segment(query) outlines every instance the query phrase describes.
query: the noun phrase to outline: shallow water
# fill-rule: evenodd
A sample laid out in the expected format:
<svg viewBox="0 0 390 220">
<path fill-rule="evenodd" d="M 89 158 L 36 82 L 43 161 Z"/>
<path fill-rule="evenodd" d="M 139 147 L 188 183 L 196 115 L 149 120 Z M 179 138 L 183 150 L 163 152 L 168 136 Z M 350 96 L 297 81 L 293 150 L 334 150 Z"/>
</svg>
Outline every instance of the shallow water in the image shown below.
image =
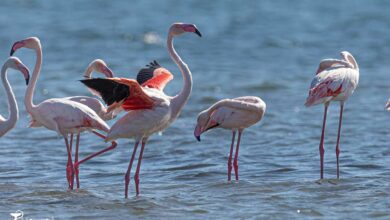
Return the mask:
<svg viewBox="0 0 390 220">
<path fill-rule="evenodd" d="M 141 196 L 136 198 L 133 180 L 130 186 L 130 199 L 123 199 L 123 180 L 134 142 L 120 139 L 117 149 L 83 165 L 80 170 L 81 190 L 68 192 L 65 175 L 66 151 L 63 141 L 53 132 L 42 129 L 27 129 L 28 119 L 22 101 L 25 89 L 19 74 L 10 71 L 9 77 L 15 91 L 21 111 L 21 116 L 16 128 L 0 139 L 0 219 L 10 218 L 10 213 L 21 209 L 27 218 L 84 219 L 182 218 L 299 219 L 345 219 L 390 218 L 390 179 L 388 138 L 389 128 L 387 122 L 390 115 L 383 110 L 390 91 L 388 84 L 388 58 L 390 54 L 390 18 L 388 1 L 244 1 L 100 1 L 8 1 L 0 2 L 0 60 L 5 60 L 14 41 L 33 35 L 40 37 L 43 47 L 44 61 L 35 96 L 36 103 L 48 98 L 90 94 L 78 81 L 91 59 L 103 58 L 119 77 L 134 77 L 138 70 L 155 58 L 176 76 L 166 89 L 167 94 L 174 95 L 181 89 L 182 81 L 179 71 L 167 54 L 165 40 L 168 26 L 175 21 L 195 23 L 203 34 L 202 39 L 192 35 L 182 36 L 175 41 L 175 47 L 192 70 L 194 83 L 192 96 L 178 120 L 161 135 L 154 135 L 145 149 L 141 172 Z M 341 180 L 335 180 L 335 147 L 338 118 L 337 102 L 330 107 L 325 141 L 325 180 L 319 181 L 319 163 L 318 148 L 323 112 L 322 105 L 306 109 L 303 105 L 311 79 L 321 58 L 337 57 L 342 50 L 347 50 L 354 54 L 360 66 L 360 85 L 346 105 L 341 142 Z M 199 144 L 192 135 L 197 113 L 219 99 L 244 95 L 259 95 L 267 104 L 267 112 L 262 122 L 246 130 L 243 136 L 239 159 L 241 181 L 226 183 L 227 162 L 231 133 L 225 130 L 209 131 Z M 83 134 L 81 142 L 81 158 L 107 145 L 91 134 Z M 35 60 L 34 53 L 26 49 L 15 52 L 32 70 Z M 7 108 L 4 100 L 0 107 L 1 114 L 6 114 Z M 0 90 L 0 99 L 5 100 L 4 91 Z"/>
</svg>

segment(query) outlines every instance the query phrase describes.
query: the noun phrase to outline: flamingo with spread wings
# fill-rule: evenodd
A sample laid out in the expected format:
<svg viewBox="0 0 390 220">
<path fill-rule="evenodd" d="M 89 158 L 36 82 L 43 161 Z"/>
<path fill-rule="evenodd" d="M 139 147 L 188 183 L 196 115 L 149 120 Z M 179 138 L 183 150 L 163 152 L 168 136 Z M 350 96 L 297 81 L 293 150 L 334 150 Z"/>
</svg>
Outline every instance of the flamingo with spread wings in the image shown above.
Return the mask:
<svg viewBox="0 0 390 220">
<path fill-rule="evenodd" d="M 328 107 L 331 101 L 340 101 L 340 111 L 337 142 L 336 147 L 337 175 L 339 179 L 339 162 L 340 146 L 339 148 L 343 110 L 345 102 L 357 87 L 359 79 L 359 68 L 355 59 L 352 54 L 344 50 L 341 54 L 342 60 L 332 59 L 326 59 L 321 61 L 318 68 L 315 78 L 312 80 L 308 97 L 305 104 L 307 107 L 323 103 L 325 107 L 323 121 L 321 138 L 319 147 L 320 157 L 320 178 L 323 179 L 324 143 L 325 126 Z"/>
<path fill-rule="evenodd" d="M 13 69 L 18 70 L 22 73 L 26 81 L 26 85 L 28 85 L 29 79 L 29 71 L 27 67 L 16 57 L 9 57 L 5 62 L 1 70 L 1 76 L 2 82 L 8 97 L 9 117 L 5 120 L 0 114 L 0 137 L 1 137 L 11 130 L 16 124 L 17 120 L 18 120 L 19 114 L 17 103 L 14 94 L 7 78 L 7 71 L 9 68 Z"/>
<path fill-rule="evenodd" d="M 67 178 L 68 180 L 69 189 L 73 189 L 73 182 L 75 170 L 72 161 L 72 157 L 68 138 L 69 134 L 77 134 L 84 131 L 91 131 L 100 137 L 105 138 L 105 136 L 93 130 L 97 130 L 108 132 L 110 127 L 97 115 L 97 113 L 87 106 L 74 101 L 57 98 L 48 99 L 37 105 L 33 104 L 33 96 L 37 80 L 40 73 L 42 62 L 42 52 L 40 40 L 36 37 L 32 37 L 15 42 L 12 47 L 10 54 L 12 55 L 17 50 L 21 48 L 26 48 L 33 49 L 36 53 L 37 57 L 31 81 L 27 88 L 24 101 L 27 112 L 31 115 L 31 120 L 30 127 L 44 127 L 50 130 L 54 131 L 63 136 L 67 150 L 68 156 Z M 84 161 L 116 147 L 116 143 L 114 140 L 111 146 L 92 155 L 83 160 Z"/>
<path fill-rule="evenodd" d="M 170 27 L 167 42 L 169 54 L 173 60 L 178 66 L 182 74 L 184 81 L 184 86 L 180 93 L 173 97 L 167 96 L 163 91 L 166 84 L 173 78 L 171 73 L 167 70 L 159 66 L 157 62 L 151 63 L 148 67 L 143 69 L 139 72 L 136 80 L 122 78 L 94 79 L 81 80 L 86 86 L 100 94 L 110 110 L 120 107 L 129 112 L 113 124 L 107 136 L 106 141 L 111 141 L 120 138 L 135 138 L 135 143 L 134 148 L 125 177 L 125 197 L 128 198 L 128 187 L 130 179 L 130 173 L 139 142 L 143 143 L 139 154 L 138 163 L 134 177 L 136 188 L 136 194 L 139 195 L 139 175 L 143 152 L 148 138 L 154 133 L 164 130 L 177 118 L 188 99 L 192 89 L 192 78 L 190 70 L 176 52 L 173 46 L 173 38 L 179 35 L 187 32 L 191 32 L 201 36 L 195 25 L 191 24 L 175 23 Z"/>
<path fill-rule="evenodd" d="M 238 136 L 234 160 L 233 164 L 235 173 L 235 178 L 238 182 L 239 177 L 238 174 L 238 155 L 241 138 L 243 130 L 255 124 L 261 120 L 265 114 L 266 106 L 265 102 L 258 97 L 252 96 L 245 96 L 232 99 L 224 99 L 214 104 L 210 107 L 198 114 L 197 123 L 194 131 L 194 135 L 199 142 L 200 140 L 200 135 L 209 130 L 215 128 L 220 128 L 227 129 L 232 131 L 232 139 L 228 161 L 228 181 L 231 181 L 232 160 L 233 150 L 236 133 L 238 130 Z"/>
</svg>

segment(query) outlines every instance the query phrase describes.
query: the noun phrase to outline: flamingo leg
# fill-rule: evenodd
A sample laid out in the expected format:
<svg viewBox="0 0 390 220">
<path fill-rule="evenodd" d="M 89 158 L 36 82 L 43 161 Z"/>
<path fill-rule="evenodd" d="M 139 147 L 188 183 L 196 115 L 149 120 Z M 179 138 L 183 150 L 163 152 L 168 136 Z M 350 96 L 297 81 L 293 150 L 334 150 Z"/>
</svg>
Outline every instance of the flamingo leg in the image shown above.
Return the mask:
<svg viewBox="0 0 390 220">
<path fill-rule="evenodd" d="M 114 149 L 117 145 L 118 144 L 114 141 L 111 141 L 112 145 L 108 147 L 103 149 L 103 150 L 97 152 L 81 160 L 76 163 L 75 164 L 76 169 L 78 169 L 78 166 L 83 163 L 93 158 L 94 157 L 95 157 L 108 151 Z M 93 131 L 93 133 L 100 137 L 104 139 L 107 137 L 95 131 Z"/>
<path fill-rule="evenodd" d="M 76 142 L 75 157 L 74 161 L 76 165 L 78 162 L 78 157 L 79 149 L 80 133 L 78 133 L 76 138 Z M 76 167 L 75 168 L 75 173 L 76 181 L 77 189 L 81 188 L 80 187 L 79 178 L 79 170 L 78 166 Z"/>
<path fill-rule="evenodd" d="M 70 173 L 69 175 L 71 179 L 70 178 L 70 182 L 68 178 L 69 188 L 69 189 L 73 190 L 73 185 L 74 173 L 74 169 L 73 164 L 71 161 L 70 166 Z M 72 154 L 71 151 L 70 146 L 68 142 L 68 137 L 64 135 L 64 138 L 67 149 L 68 156 L 68 160 L 72 161 Z"/>
<path fill-rule="evenodd" d="M 240 143 L 242 131 L 240 130 L 239 129 L 238 136 L 236 150 L 233 164 L 235 172 L 235 178 L 237 182 L 239 180 L 238 175 L 239 177 L 238 172 L 238 156 Z"/>
<path fill-rule="evenodd" d="M 68 183 L 68 187 L 71 188 L 71 185 L 73 180 L 71 178 L 71 174 L 72 170 L 71 165 L 72 162 L 68 156 L 68 159 L 66 169 L 66 175 Z M 71 134 L 70 137 L 70 151 L 72 152 L 73 136 L 73 134 Z"/>
<path fill-rule="evenodd" d="M 137 150 L 138 144 L 139 146 L 139 141 L 136 141 L 134 147 L 133 151 L 128 167 L 125 177 L 125 198 L 128 198 L 128 188 L 130 181 L 130 173 L 135 156 Z"/>
<path fill-rule="evenodd" d="M 232 165 L 232 160 L 233 150 L 234 144 L 236 133 L 236 132 L 234 129 L 232 132 L 232 140 L 231 145 L 230 152 L 228 160 L 228 181 L 231 181 L 231 177 Z"/>
<path fill-rule="evenodd" d="M 136 194 L 138 197 L 139 193 L 139 184 L 140 178 L 139 180 L 139 175 L 142 159 L 143 153 L 146 143 L 146 139 L 143 139 L 142 142 L 141 150 L 139 155 L 137 167 L 136 172 L 134 178 L 136 186 Z"/>
<path fill-rule="evenodd" d="M 341 101 L 340 108 L 339 125 L 338 130 L 338 134 L 336 148 L 336 153 L 337 169 L 337 179 L 339 179 L 339 157 L 340 151 L 339 147 L 340 137 L 342 121 L 343 109 L 344 103 L 342 102 Z"/>
<path fill-rule="evenodd" d="M 323 122 L 321 138 L 319 147 L 320 157 L 320 178 L 323 179 L 324 165 L 324 140 L 325 130 L 326 122 L 327 112 L 329 104 L 330 103 L 325 103 L 324 115 Z"/>
</svg>

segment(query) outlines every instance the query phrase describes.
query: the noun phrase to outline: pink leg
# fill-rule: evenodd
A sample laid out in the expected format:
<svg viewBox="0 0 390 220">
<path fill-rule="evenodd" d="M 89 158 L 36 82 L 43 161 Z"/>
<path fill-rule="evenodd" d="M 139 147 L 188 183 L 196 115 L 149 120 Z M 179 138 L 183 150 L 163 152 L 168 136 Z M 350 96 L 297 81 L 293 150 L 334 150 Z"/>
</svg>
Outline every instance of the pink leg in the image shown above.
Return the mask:
<svg viewBox="0 0 390 220">
<path fill-rule="evenodd" d="M 72 162 L 68 156 L 68 159 L 66 169 L 66 175 L 68 183 L 68 186 L 70 189 L 72 184 L 73 186 L 73 180 L 71 179 L 71 175 L 72 171 L 71 164 Z M 71 134 L 70 137 L 70 151 L 72 152 L 73 136 L 73 134 Z"/>
<path fill-rule="evenodd" d="M 231 145 L 230 152 L 228 160 L 228 181 L 231 181 L 231 177 L 232 163 L 232 157 L 234 144 L 236 132 L 235 130 L 233 131 L 232 132 L 232 140 Z"/>
<path fill-rule="evenodd" d="M 80 133 L 78 133 L 76 138 L 76 142 L 75 157 L 74 161 L 76 165 L 78 162 L 78 157 L 79 149 Z M 77 189 L 81 188 L 80 187 L 79 178 L 79 170 L 78 165 L 76 168 L 75 166 L 75 171 L 76 181 Z"/>
<path fill-rule="evenodd" d="M 134 160 L 138 145 L 139 145 L 139 141 L 136 141 L 134 147 L 133 151 L 128 167 L 125 177 L 125 198 L 128 198 L 128 188 L 130 180 L 130 174 L 132 166 Z"/>
<path fill-rule="evenodd" d="M 342 121 L 343 107 L 344 103 L 341 103 L 340 108 L 340 114 L 339 121 L 338 134 L 336 148 L 336 153 L 337 169 L 337 177 L 339 180 L 339 157 L 340 151 L 339 147 L 340 137 Z"/>
<path fill-rule="evenodd" d="M 238 159 L 239 147 L 241 138 L 242 130 L 239 130 L 238 135 L 238 137 L 236 149 L 234 160 L 234 164 L 233 164 L 235 172 L 235 178 L 237 182 L 239 180 L 238 175 L 239 177 L 238 172 Z"/>
<path fill-rule="evenodd" d="M 74 163 L 70 162 L 70 173 L 69 175 L 71 179 L 70 184 L 68 179 L 69 186 L 70 187 L 68 188 L 73 190 L 73 181 L 72 181 L 74 178 L 74 173 L 73 164 Z M 67 148 L 68 156 L 68 161 L 72 161 L 72 156 L 70 146 L 68 142 L 68 140 L 67 136 L 64 136 L 65 143 Z"/>
<path fill-rule="evenodd" d="M 137 167 L 136 172 L 134 178 L 136 186 L 136 194 L 138 197 L 139 193 L 139 173 L 142 160 L 143 153 L 147 138 L 146 140 L 145 137 L 142 141 L 142 143 L 141 150 L 139 155 Z"/>
<path fill-rule="evenodd" d="M 323 179 L 324 163 L 324 137 L 325 133 L 326 119 L 328 107 L 329 103 L 325 103 L 324 115 L 323 122 L 321 138 L 319 147 L 320 157 L 320 178 Z"/>
<path fill-rule="evenodd" d="M 114 141 L 111 141 L 112 145 L 106 148 L 91 155 L 81 160 L 76 163 L 75 164 L 76 169 L 78 169 L 78 166 L 83 163 L 93 158 L 94 157 L 95 157 L 108 151 L 114 149 L 117 145 L 118 144 Z M 105 136 L 95 131 L 93 131 L 93 133 L 100 137 L 104 139 L 106 138 Z"/>
</svg>

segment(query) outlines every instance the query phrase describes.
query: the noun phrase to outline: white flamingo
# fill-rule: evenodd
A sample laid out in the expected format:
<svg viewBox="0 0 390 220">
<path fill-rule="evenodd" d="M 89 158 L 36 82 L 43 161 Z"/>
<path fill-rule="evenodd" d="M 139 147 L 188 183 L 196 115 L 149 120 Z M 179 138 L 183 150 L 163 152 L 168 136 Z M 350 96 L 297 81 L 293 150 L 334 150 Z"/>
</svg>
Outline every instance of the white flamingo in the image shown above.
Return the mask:
<svg viewBox="0 0 390 220">
<path fill-rule="evenodd" d="M 99 136 L 105 138 L 104 136 L 94 131 L 94 129 L 106 132 L 109 132 L 109 126 L 91 109 L 85 105 L 69 100 L 57 98 L 48 99 L 37 105 L 33 104 L 33 94 L 40 71 L 42 62 L 42 51 L 40 41 L 37 37 L 31 37 L 14 43 L 11 50 L 11 55 L 20 48 L 27 48 L 35 50 L 37 58 L 31 81 L 27 88 L 24 101 L 27 112 L 31 115 L 31 120 L 30 127 L 43 127 L 56 132 L 64 138 L 68 154 L 68 164 L 70 165 L 67 169 L 67 176 L 69 188 L 73 189 L 74 170 L 68 136 L 70 134 L 77 134 L 83 131 L 92 131 Z M 113 141 L 111 146 L 86 158 L 89 159 L 116 147 L 116 143 Z"/>
<path fill-rule="evenodd" d="M 115 111 L 107 112 L 107 110 L 103 104 L 99 99 L 93 97 L 83 96 L 74 96 L 70 97 L 64 97 L 63 100 L 69 100 L 77 102 L 87 106 L 97 113 L 99 117 L 105 121 L 110 120 L 116 117 L 116 115 L 120 111 Z M 99 59 L 94 59 L 88 66 L 84 73 L 84 78 L 90 79 L 94 71 L 104 74 L 108 78 L 113 77 L 113 73 L 112 71 L 103 60 Z M 79 151 L 80 133 L 78 133 L 76 137 L 76 145 L 74 161 L 77 162 L 79 157 L 78 155 Z M 79 177 L 79 171 L 78 167 L 75 167 L 76 188 L 80 188 Z M 70 134 L 70 149 L 72 153 L 73 134 Z M 68 161 L 67 167 L 71 166 L 70 165 L 71 161 Z"/>
<path fill-rule="evenodd" d="M 251 126 L 260 121 L 263 117 L 266 109 L 266 105 L 264 101 L 258 97 L 252 96 L 245 96 L 232 99 L 224 99 L 214 104 L 207 109 L 199 113 L 197 120 L 197 124 L 194 131 L 194 135 L 200 142 L 200 135 L 204 132 L 214 128 L 220 128 L 227 129 L 232 131 L 232 139 L 228 161 L 228 181 L 231 181 L 232 160 L 233 150 L 236 133 L 238 130 L 238 137 L 235 154 L 233 165 L 235 173 L 235 179 L 238 180 L 238 155 L 241 137 L 241 135 L 244 129 Z"/>
<path fill-rule="evenodd" d="M 134 80 L 122 78 L 81 80 L 85 85 L 99 93 L 111 110 L 120 107 L 129 112 L 117 121 L 112 127 L 108 133 L 106 141 L 111 141 L 120 138 L 135 138 L 135 143 L 134 148 L 125 177 L 125 197 L 128 198 L 128 187 L 130 179 L 130 172 L 139 142 L 143 143 L 142 145 L 134 178 L 136 187 L 136 194 L 139 195 L 139 175 L 143 152 L 146 143 L 148 139 L 152 134 L 166 129 L 179 115 L 190 95 L 192 88 L 192 77 L 189 69 L 176 52 L 173 46 L 173 38 L 186 32 L 191 32 L 201 36 L 195 25 L 191 24 L 175 23 L 170 27 L 167 42 L 168 50 L 171 57 L 178 66 L 182 74 L 184 81 L 184 86 L 180 93 L 173 97 L 168 96 L 162 91 L 166 84 L 172 79 L 172 75 L 165 69 L 159 66 L 156 62 L 149 65 L 149 67 L 140 71 L 137 77 L 138 82 Z"/>
<path fill-rule="evenodd" d="M 23 74 L 27 85 L 29 81 L 29 72 L 27 68 L 18 58 L 14 57 L 11 57 L 7 59 L 2 67 L 1 72 L 1 79 L 7 95 L 8 99 L 9 115 L 8 119 L 4 119 L 0 114 L 0 138 L 4 135 L 14 127 L 18 119 L 19 115 L 19 113 L 17 103 L 14 94 L 7 78 L 7 70 L 10 68 L 17 70 L 18 70 Z"/>
<path fill-rule="evenodd" d="M 326 59 L 321 61 L 318 68 L 315 78 L 312 80 L 308 97 L 305 104 L 307 107 L 323 103 L 325 107 L 323 121 L 321 138 L 319 147 L 320 157 L 320 178 L 323 179 L 324 144 L 324 138 L 326 121 L 327 111 L 329 105 L 331 101 L 340 101 L 340 111 L 337 142 L 336 145 L 337 173 L 337 178 L 339 178 L 339 158 L 340 150 L 339 146 L 344 103 L 354 91 L 358 84 L 359 78 L 359 68 L 355 59 L 352 54 L 344 50 L 341 54 L 342 60 L 332 59 Z"/>
</svg>

